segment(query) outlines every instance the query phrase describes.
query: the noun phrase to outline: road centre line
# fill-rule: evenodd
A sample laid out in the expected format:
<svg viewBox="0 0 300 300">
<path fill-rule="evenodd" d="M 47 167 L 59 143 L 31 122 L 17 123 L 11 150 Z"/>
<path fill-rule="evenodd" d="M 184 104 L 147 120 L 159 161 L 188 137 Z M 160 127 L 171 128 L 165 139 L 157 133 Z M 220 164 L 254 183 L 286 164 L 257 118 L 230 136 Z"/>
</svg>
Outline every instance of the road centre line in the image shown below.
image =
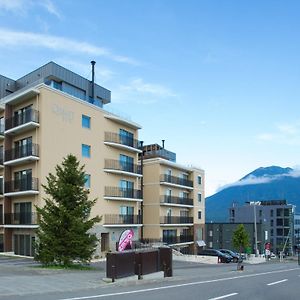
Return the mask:
<svg viewBox="0 0 300 300">
<path fill-rule="evenodd" d="M 116 296 L 128 294 L 132 294 L 148 292 L 154 291 L 181 287 L 187 286 L 198 285 L 207 283 L 211 283 L 225 281 L 236 279 L 247 278 L 265 275 L 277 273 L 280 273 L 294 271 L 296 270 L 299 271 L 299 268 L 294 268 L 292 269 L 281 270 L 273 271 L 244 275 L 217 279 L 204 281 L 192 282 L 174 285 L 165 286 L 153 288 L 144 289 L 114 293 L 107 294 L 103 294 L 88 296 L 78 297 L 68 298 L 58 299 L 61 300 L 79 300 L 92 299 Z"/>
<path fill-rule="evenodd" d="M 224 295 L 219 297 L 213 298 L 208 299 L 210 300 L 217 300 L 227 298 L 233 296 L 238 295 L 238 293 L 232 293 L 230 294 Z"/>
<path fill-rule="evenodd" d="M 289 279 L 285 279 L 283 280 L 279 280 L 281 281 L 273 282 L 266 285 L 270 286 L 284 282 L 288 280 Z"/>
</svg>

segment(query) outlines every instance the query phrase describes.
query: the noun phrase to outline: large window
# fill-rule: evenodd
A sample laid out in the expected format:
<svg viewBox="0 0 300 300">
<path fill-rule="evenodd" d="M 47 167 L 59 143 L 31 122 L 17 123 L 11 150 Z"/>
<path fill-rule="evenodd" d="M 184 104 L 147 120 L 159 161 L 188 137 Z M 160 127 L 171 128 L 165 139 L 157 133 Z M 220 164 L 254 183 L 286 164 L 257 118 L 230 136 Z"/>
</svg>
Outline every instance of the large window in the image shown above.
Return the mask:
<svg viewBox="0 0 300 300">
<path fill-rule="evenodd" d="M 91 127 L 91 118 L 89 116 L 83 115 L 82 116 L 82 126 L 83 128 L 87 128 L 90 129 Z"/>
<path fill-rule="evenodd" d="M 127 131 L 123 129 L 120 129 L 119 133 L 120 139 L 120 143 L 128 146 L 134 147 L 134 137 L 133 133 Z"/>
<path fill-rule="evenodd" d="M 15 149 L 14 150 L 14 154 L 12 158 L 12 159 L 17 158 L 33 155 L 35 153 L 32 153 L 32 137 L 29 137 L 24 139 L 16 141 L 14 144 Z"/>
<path fill-rule="evenodd" d="M 201 185 L 202 184 L 202 180 L 201 176 L 198 176 L 198 184 Z"/>
<path fill-rule="evenodd" d="M 30 169 L 25 170 L 19 171 L 14 173 L 14 190 L 30 190 L 33 188 L 32 181 L 32 170 Z"/>
<path fill-rule="evenodd" d="M 15 203 L 14 206 L 14 223 L 17 224 L 32 224 L 32 203 L 30 202 L 23 202 L 19 203 Z"/>
<path fill-rule="evenodd" d="M 90 145 L 82 144 L 82 157 L 85 157 L 90 158 L 91 156 L 91 147 Z"/>
<path fill-rule="evenodd" d="M 120 161 L 121 169 L 124 171 L 130 172 L 134 172 L 134 163 L 133 165 L 134 160 L 133 158 L 122 154 L 120 154 Z"/>
</svg>

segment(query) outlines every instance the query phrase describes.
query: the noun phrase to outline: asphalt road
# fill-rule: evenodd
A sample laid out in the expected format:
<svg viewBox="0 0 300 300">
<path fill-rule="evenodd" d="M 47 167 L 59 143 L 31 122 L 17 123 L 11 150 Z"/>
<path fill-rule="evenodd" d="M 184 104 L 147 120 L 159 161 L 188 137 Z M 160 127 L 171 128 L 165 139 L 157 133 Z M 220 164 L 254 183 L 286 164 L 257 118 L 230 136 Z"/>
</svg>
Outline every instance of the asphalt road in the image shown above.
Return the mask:
<svg viewBox="0 0 300 300">
<path fill-rule="evenodd" d="M 128 300 L 133 298 L 157 300 L 164 299 L 208 300 L 229 299 L 256 299 L 270 299 L 275 300 L 280 299 L 293 300 L 300 299 L 300 268 L 296 262 L 284 263 L 267 263 L 256 265 L 245 265 L 245 271 L 236 271 L 236 264 L 205 265 L 192 263 L 174 262 L 174 276 L 170 278 L 110 283 L 104 283 L 101 279 L 105 273 L 103 264 L 98 266 L 98 271 L 90 271 L 70 272 L 66 271 L 58 272 L 35 273 L 31 266 L 25 267 L 23 262 L 19 265 L 10 266 L 7 262 L 2 266 L 0 260 L 0 299 L 11 300 L 77 300 L 100 299 L 117 299 Z M 7 288 L 9 284 L 17 286 L 25 280 L 25 288 L 13 290 L 5 294 L 1 292 Z M 4 270 L 12 270 L 5 276 Z M 35 284 L 36 289 L 30 286 L 30 282 Z M 26 284 L 29 285 L 26 291 Z"/>
</svg>

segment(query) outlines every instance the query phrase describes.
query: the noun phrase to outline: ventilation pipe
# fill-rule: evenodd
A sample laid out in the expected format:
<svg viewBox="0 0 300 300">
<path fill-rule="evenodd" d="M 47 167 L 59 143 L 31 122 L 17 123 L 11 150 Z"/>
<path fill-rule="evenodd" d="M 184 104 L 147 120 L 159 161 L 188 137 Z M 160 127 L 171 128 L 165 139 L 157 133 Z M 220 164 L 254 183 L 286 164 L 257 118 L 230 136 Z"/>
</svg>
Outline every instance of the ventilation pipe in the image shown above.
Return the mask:
<svg viewBox="0 0 300 300">
<path fill-rule="evenodd" d="M 91 96 L 93 101 L 94 99 L 94 85 L 95 81 L 94 83 L 95 77 L 95 66 L 96 62 L 95 61 L 91 61 L 92 69 L 92 94 Z"/>
</svg>

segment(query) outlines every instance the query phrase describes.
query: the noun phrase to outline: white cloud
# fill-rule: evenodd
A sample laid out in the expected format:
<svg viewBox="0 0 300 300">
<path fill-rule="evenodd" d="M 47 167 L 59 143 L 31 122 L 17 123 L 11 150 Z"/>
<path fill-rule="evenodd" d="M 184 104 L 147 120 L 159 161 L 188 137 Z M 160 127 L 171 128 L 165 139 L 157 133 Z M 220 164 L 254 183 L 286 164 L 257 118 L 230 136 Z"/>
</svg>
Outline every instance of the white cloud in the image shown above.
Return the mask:
<svg viewBox="0 0 300 300">
<path fill-rule="evenodd" d="M 28 11 L 37 6 L 42 7 L 50 14 L 54 15 L 55 16 L 60 19 L 63 17 L 57 8 L 51 0 L 0 0 L 0 9 L 19 15 L 25 15 Z"/>
<path fill-rule="evenodd" d="M 45 8 L 48 12 L 49 13 L 54 15 L 61 20 L 62 16 L 55 5 L 54 5 L 52 1 L 48 0 L 43 0 L 45 1 L 39 1 L 38 4 L 39 4 Z"/>
<path fill-rule="evenodd" d="M 177 96 L 172 90 L 167 87 L 160 84 L 154 83 L 150 83 L 144 82 L 143 78 L 134 78 L 136 79 L 131 79 L 128 83 L 124 85 L 120 85 L 114 89 L 113 98 L 115 102 L 121 102 L 125 100 L 142 104 L 150 104 L 155 103 L 161 99 L 165 99 L 177 97 Z"/>
<path fill-rule="evenodd" d="M 124 85 L 120 87 L 121 90 L 126 91 L 142 93 L 146 93 L 161 97 L 172 97 L 177 96 L 171 90 L 159 84 L 148 83 L 144 82 L 142 78 L 138 78 L 130 81 L 129 85 Z"/>
<path fill-rule="evenodd" d="M 299 145 L 300 143 L 300 123 L 298 120 L 297 122 L 289 124 L 282 124 L 276 125 L 273 131 L 274 132 L 268 132 L 262 133 L 256 136 L 257 139 L 262 141 L 269 142 L 274 142 L 282 144 L 293 145 Z"/>
<path fill-rule="evenodd" d="M 252 185 L 268 183 L 277 180 L 279 180 L 284 177 L 291 177 L 295 178 L 300 177 L 300 168 L 298 167 L 294 167 L 294 169 L 290 172 L 285 174 L 273 175 L 268 175 L 257 177 L 253 175 L 250 175 L 246 177 L 246 178 L 230 184 L 225 185 L 219 188 L 217 191 L 218 192 L 224 189 L 231 187 L 237 186 Z"/>
<path fill-rule="evenodd" d="M 52 35 L 34 33 L 30 32 L 26 32 L 14 31 L 8 29 L 0 28 L 0 47 L 20 46 L 27 47 L 38 47 L 45 48 L 56 51 L 79 53 L 94 56 L 100 56 L 105 57 L 114 61 L 119 62 L 131 64 L 135 65 L 138 64 L 135 60 L 125 56 L 116 55 L 108 49 L 103 47 L 99 47 L 89 43 Z"/>
</svg>

